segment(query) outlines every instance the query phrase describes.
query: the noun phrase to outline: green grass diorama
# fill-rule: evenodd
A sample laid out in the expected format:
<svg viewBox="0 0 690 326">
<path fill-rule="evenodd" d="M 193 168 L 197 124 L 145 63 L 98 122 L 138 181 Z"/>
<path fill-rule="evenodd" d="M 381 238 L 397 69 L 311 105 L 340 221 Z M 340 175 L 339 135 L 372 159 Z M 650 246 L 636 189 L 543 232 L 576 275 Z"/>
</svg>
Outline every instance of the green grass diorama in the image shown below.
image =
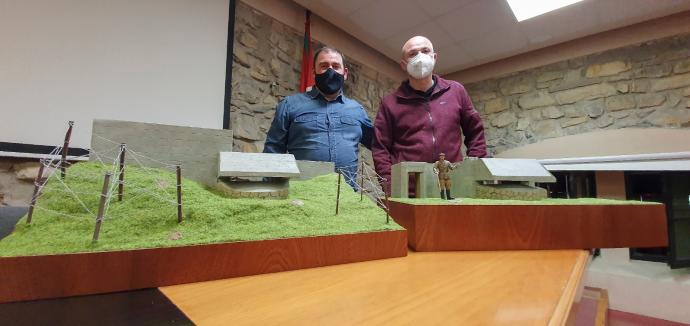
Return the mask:
<svg viewBox="0 0 690 326">
<path fill-rule="evenodd" d="M 290 181 L 290 196 L 287 200 L 231 199 L 194 181 L 183 180 L 183 223 L 177 224 L 176 187 L 176 175 L 169 171 L 131 166 L 126 167 L 124 200 L 117 202 L 117 194 L 113 194 L 97 243 L 92 241 L 96 217 L 85 210 L 81 203 L 73 198 L 75 193 L 92 213 L 97 212 L 105 172 L 113 167 L 89 162 L 74 165 L 67 170 L 66 188 L 55 178 L 50 179 L 39 199 L 30 226 L 26 222 L 26 216 L 19 221 L 14 232 L 0 242 L 0 257 L 58 254 L 67 253 L 123 250 L 203 244 L 345 234 L 404 229 L 391 220 L 386 224 L 386 212 L 366 197 L 363 201 L 345 182 L 341 184 L 339 213 L 335 216 L 335 204 L 337 188 L 337 174 L 325 175 L 306 181 Z"/>
<path fill-rule="evenodd" d="M 420 199 L 408 198 L 392 198 L 389 200 L 414 205 L 660 205 L 659 203 L 628 200 L 618 200 L 595 198 L 577 198 L 571 199 L 553 198 L 549 198 L 538 200 L 504 200 L 492 199 L 470 198 L 458 198 L 450 201 L 438 198 L 424 198 Z"/>
</svg>

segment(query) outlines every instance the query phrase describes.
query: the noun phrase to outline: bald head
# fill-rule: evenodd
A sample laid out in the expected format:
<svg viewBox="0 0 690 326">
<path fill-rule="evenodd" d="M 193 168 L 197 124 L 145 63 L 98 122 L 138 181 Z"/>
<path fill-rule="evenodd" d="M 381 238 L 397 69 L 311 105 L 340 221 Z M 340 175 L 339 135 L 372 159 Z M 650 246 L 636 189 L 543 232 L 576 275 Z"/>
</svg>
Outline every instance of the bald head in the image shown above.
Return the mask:
<svg viewBox="0 0 690 326">
<path fill-rule="evenodd" d="M 428 49 L 430 51 L 427 53 L 433 53 L 433 45 L 429 39 L 423 36 L 414 36 L 405 43 L 402 48 L 402 59 L 405 60 L 415 56 L 419 51 L 424 49 Z"/>
<path fill-rule="evenodd" d="M 430 55 L 435 61 L 437 59 L 437 55 L 434 51 L 433 46 L 430 40 L 423 36 L 414 36 L 405 43 L 402 48 L 402 53 L 400 62 L 400 66 L 402 70 L 407 72 L 407 68 L 408 62 L 416 56 L 419 52 Z"/>
</svg>

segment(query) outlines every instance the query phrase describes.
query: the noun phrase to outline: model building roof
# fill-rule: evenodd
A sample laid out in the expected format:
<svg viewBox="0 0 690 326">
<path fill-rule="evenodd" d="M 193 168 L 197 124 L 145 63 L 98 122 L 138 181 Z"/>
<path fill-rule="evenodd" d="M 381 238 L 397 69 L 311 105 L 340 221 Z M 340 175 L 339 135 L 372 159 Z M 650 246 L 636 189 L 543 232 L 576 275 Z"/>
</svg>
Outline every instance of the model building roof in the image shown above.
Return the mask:
<svg viewBox="0 0 690 326">
<path fill-rule="evenodd" d="M 489 158 L 483 158 L 479 159 L 466 159 L 461 166 L 463 169 L 470 169 L 474 179 L 479 180 L 516 181 L 546 182 L 555 182 L 556 178 L 544 168 L 537 160 L 531 159 L 511 159 Z"/>
<path fill-rule="evenodd" d="M 300 175 L 300 171 L 297 166 L 296 160 L 292 154 L 253 153 L 233 152 L 220 152 L 218 177 L 225 177 L 296 177 Z"/>
</svg>

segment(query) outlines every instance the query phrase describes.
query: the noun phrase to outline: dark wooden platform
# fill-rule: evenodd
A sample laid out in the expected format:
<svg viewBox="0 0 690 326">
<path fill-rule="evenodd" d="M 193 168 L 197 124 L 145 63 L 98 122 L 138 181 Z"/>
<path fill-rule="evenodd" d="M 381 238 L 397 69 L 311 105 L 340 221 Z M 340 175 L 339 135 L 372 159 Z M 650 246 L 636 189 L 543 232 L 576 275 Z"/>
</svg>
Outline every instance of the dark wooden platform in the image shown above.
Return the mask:
<svg viewBox="0 0 690 326">
<path fill-rule="evenodd" d="M 667 223 L 664 205 L 465 205 L 416 205 L 390 201 L 390 212 L 395 221 L 407 229 L 409 246 L 416 251 L 481 250 L 546 249 L 573 249 L 639 247 L 659 247 L 668 245 Z"/>
<path fill-rule="evenodd" d="M 403 256 L 407 256 L 407 231 L 401 230 L 339 235 L 245 242 L 121 251 L 39 256 L 11 257 L 0 257 L 0 303 L 121 291 L 276 272 Z"/>
</svg>

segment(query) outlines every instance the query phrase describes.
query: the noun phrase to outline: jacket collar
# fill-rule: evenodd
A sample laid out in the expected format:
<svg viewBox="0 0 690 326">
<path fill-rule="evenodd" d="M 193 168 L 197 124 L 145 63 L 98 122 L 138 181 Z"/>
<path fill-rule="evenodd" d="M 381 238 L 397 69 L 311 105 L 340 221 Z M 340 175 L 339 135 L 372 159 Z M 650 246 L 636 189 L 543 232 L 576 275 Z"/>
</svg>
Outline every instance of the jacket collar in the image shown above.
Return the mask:
<svg viewBox="0 0 690 326">
<path fill-rule="evenodd" d="M 409 80 L 404 80 L 395 92 L 395 94 L 398 98 L 410 100 L 419 99 L 423 99 L 423 97 L 416 93 L 414 89 L 409 85 Z M 434 97 L 438 94 L 444 92 L 450 88 L 450 83 L 444 79 L 439 77 L 438 75 L 434 75 L 433 77 L 436 82 L 431 97 Z"/>
</svg>

